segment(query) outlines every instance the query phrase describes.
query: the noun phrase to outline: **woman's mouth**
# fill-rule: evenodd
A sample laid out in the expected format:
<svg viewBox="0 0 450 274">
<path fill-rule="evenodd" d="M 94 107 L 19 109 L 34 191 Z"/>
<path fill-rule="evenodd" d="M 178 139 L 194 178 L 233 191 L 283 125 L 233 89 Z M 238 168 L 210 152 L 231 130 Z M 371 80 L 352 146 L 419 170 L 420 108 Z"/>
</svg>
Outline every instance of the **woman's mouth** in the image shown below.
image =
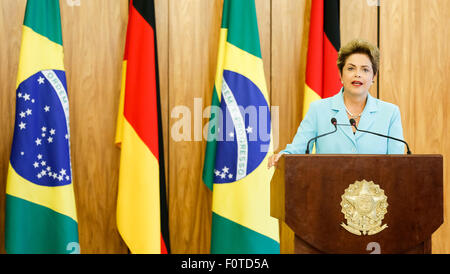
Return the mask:
<svg viewBox="0 0 450 274">
<path fill-rule="evenodd" d="M 352 85 L 356 87 L 362 86 L 364 84 L 362 82 L 358 81 L 355 81 L 351 82 Z"/>
</svg>

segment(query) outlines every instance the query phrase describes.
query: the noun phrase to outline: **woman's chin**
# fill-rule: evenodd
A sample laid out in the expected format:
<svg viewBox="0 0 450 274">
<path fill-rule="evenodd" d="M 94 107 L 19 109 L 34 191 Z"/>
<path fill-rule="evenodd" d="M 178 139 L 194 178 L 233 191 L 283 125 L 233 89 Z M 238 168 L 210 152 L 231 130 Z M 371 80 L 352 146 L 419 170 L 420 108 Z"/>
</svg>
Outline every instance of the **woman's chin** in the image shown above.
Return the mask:
<svg viewBox="0 0 450 274">
<path fill-rule="evenodd" d="M 366 95 L 368 91 L 367 90 L 364 86 L 353 86 L 353 85 L 345 89 L 345 92 L 348 92 L 349 95 L 354 96 L 361 96 Z"/>
</svg>

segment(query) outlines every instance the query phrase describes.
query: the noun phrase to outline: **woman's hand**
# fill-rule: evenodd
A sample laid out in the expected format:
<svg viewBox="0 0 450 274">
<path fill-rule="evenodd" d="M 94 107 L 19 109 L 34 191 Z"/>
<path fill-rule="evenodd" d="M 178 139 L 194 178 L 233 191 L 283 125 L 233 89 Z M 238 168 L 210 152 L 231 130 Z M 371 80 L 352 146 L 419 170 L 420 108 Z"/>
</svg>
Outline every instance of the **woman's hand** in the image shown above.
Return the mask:
<svg viewBox="0 0 450 274">
<path fill-rule="evenodd" d="M 279 158 L 283 155 L 280 153 L 276 154 L 275 154 L 269 157 L 268 164 L 268 169 L 269 169 L 273 166 L 277 166 L 277 165 Z"/>
</svg>

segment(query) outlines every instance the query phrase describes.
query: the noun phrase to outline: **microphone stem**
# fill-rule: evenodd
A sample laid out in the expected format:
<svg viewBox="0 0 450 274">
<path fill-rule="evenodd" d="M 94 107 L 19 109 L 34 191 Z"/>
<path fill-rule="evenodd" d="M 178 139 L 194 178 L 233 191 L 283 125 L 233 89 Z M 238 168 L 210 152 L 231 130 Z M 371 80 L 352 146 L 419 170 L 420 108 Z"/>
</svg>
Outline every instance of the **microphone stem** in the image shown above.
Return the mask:
<svg viewBox="0 0 450 274">
<path fill-rule="evenodd" d="M 307 144 L 307 148 L 306 149 L 305 154 L 309 154 L 309 146 L 311 142 L 312 141 L 322 137 L 336 132 L 337 131 L 337 127 L 338 126 L 334 125 L 335 126 L 335 130 L 331 132 L 326 133 L 315 137 L 309 140 Z"/>
<path fill-rule="evenodd" d="M 365 130 L 361 130 L 356 127 L 356 125 L 353 125 L 357 131 L 373 134 L 378 136 L 388 138 L 393 139 L 397 141 L 401 142 L 405 144 L 407 148 L 407 154 L 411 154 L 411 152 L 408 145 L 405 141 L 394 137 L 388 136 L 383 135 L 375 132 L 370 132 Z"/>
</svg>

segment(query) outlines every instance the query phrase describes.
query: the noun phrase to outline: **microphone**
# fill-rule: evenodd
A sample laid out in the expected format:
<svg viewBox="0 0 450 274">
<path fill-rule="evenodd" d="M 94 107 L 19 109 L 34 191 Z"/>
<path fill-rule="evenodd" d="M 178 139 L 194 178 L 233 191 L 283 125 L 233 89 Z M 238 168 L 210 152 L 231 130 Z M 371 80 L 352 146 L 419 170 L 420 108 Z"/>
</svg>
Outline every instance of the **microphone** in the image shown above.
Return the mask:
<svg viewBox="0 0 450 274">
<path fill-rule="evenodd" d="M 319 138 L 336 132 L 337 130 L 337 122 L 336 118 L 333 117 L 331 120 L 331 122 L 334 126 L 335 128 L 336 129 L 332 131 L 315 137 L 310 139 L 307 144 L 307 148 L 306 149 L 305 154 L 309 154 L 309 148 L 310 142 Z"/>
<path fill-rule="evenodd" d="M 407 148 L 407 154 L 411 154 L 411 152 L 407 143 L 403 140 L 389 136 L 377 133 L 364 130 L 361 130 L 356 127 L 356 122 L 353 118 L 348 121 L 350 121 L 350 125 L 354 127 L 357 131 L 373 134 L 381 137 L 385 137 L 386 138 L 395 140 L 401 142 L 405 144 Z"/>
</svg>

